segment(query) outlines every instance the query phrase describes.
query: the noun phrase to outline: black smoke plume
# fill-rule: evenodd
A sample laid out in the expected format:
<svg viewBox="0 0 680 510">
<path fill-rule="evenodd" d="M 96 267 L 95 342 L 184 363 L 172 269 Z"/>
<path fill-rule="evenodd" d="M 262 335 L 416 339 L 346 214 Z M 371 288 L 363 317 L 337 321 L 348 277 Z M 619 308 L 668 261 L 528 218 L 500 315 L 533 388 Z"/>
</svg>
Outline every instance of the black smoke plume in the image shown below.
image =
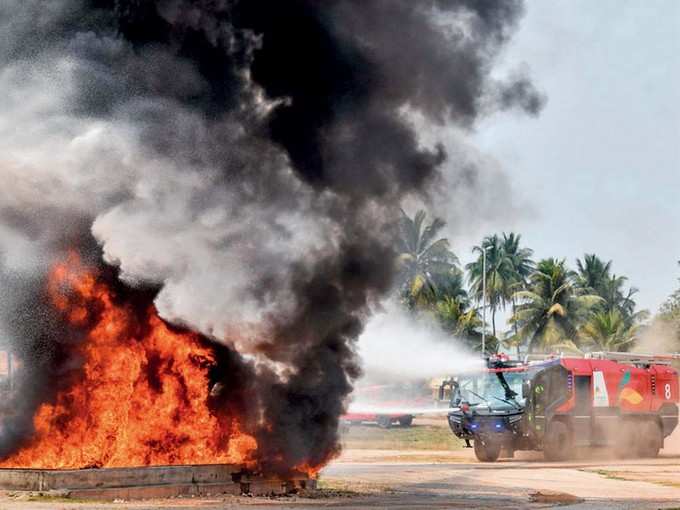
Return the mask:
<svg viewBox="0 0 680 510">
<path fill-rule="evenodd" d="M 472 128 L 478 117 L 513 107 L 534 115 L 544 103 L 526 75 L 501 83 L 490 76 L 495 58 L 517 25 L 524 8 L 519 0 L 57 0 L 6 0 L 0 8 L 0 90 L 8 98 L 3 113 L 16 124 L 3 143 L 0 173 L 6 189 L 0 192 L 0 247 L 3 255 L 5 332 L 36 376 L 25 384 L 15 433 L 4 435 L 0 454 L 18 446 L 30 433 L 30 416 L 63 366 L 48 306 L 39 297 L 41 276 L 76 228 L 83 239 L 93 233 L 98 247 L 75 247 L 116 268 L 124 286 L 156 286 L 155 303 L 166 321 L 199 331 L 226 347 L 216 345 L 222 366 L 211 375 L 252 418 L 261 411 L 266 427 L 253 418 L 250 431 L 257 436 L 262 467 L 281 471 L 300 464 L 319 465 L 337 451 L 337 421 L 359 370 L 353 346 L 372 307 L 392 287 L 392 226 L 403 198 L 425 198 L 444 172 L 457 171 L 442 145 L 424 146 L 415 127 L 416 117 L 432 124 Z M 259 363 L 246 362 L 240 354 L 252 355 Z M 19 329 L 12 312 L 22 310 Z"/>
</svg>

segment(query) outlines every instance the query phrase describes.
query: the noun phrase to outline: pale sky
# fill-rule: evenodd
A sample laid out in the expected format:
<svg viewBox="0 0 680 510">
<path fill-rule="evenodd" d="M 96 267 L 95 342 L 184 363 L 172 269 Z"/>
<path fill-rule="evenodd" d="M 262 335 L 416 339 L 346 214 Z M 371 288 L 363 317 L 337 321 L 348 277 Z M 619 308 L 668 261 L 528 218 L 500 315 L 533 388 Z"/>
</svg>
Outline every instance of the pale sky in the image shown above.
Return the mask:
<svg viewBox="0 0 680 510">
<path fill-rule="evenodd" d="M 680 0 L 530 0 L 520 28 L 505 52 L 503 66 L 512 69 L 525 62 L 537 87 L 548 95 L 548 103 L 538 118 L 502 113 L 482 122 L 473 138 L 479 149 L 496 159 L 513 184 L 513 202 L 527 212 L 521 220 L 498 219 L 491 229 L 499 231 L 512 228 L 521 233 L 526 244 L 535 250 L 536 259 L 549 256 L 565 257 L 573 268 L 576 258 L 592 251 L 605 259 L 614 259 L 613 272 L 629 276 L 631 283 L 640 289 L 637 299 L 639 306 L 655 311 L 663 300 L 678 286 L 680 249 Z M 468 253 L 461 253 L 463 259 L 469 259 Z M 469 246 L 458 248 L 469 252 Z"/>
</svg>

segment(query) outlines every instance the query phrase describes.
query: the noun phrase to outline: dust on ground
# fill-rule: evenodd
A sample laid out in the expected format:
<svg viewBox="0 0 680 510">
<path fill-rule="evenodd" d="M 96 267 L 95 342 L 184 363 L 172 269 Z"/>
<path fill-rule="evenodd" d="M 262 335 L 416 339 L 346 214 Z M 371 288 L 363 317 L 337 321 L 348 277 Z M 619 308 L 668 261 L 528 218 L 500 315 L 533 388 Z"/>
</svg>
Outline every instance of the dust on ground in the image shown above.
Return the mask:
<svg viewBox="0 0 680 510">
<path fill-rule="evenodd" d="M 394 433 L 391 448 L 379 449 L 363 448 L 362 438 L 370 432 L 358 430 L 348 432 L 344 439 L 349 448 L 323 473 L 329 485 L 336 481 L 346 483 L 354 479 L 381 484 L 391 482 L 393 487 L 446 495 L 456 500 L 473 498 L 470 508 L 494 508 L 495 500 L 490 496 L 499 495 L 510 505 L 519 508 L 533 508 L 532 503 L 580 508 L 680 508 L 680 428 L 668 440 L 658 459 L 619 460 L 607 449 L 581 449 L 575 452 L 575 459 L 568 462 L 546 462 L 540 452 L 516 452 L 514 459 L 503 458 L 498 462 L 489 464 L 477 462 L 471 449 L 463 448 L 463 442 L 456 440 L 455 448 L 447 450 L 397 448 L 405 436 L 403 432 Z M 421 438 L 438 437 L 431 427 L 447 429 L 445 422 L 431 419 L 419 422 L 423 432 Z"/>
<path fill-rule="evenodd" d="M 0 510 L 39 510 L 55 508 L 61 510 L 127 510 L 188 509 L 217 510 L 244 508 L 255 510 L 276 510 L 321 508 L 356 509 L 396 508 L 409 509 L 508 509 L 565 508 L 572 510 L 597 509 L 680 509 L 680 429 L 675 432 L 658 459 L 621 460 L 612 458 L 605 450 L 568 462 L 552 463 L 544 461 L 540 452 L 518 452 L 514 459 L 505 458 L 496 463 L 477 463 L 472 451 L 450 433 L 444 418 L 416 419 L 412 428 L 382 429 L 373 425 L 353 426 L 343 434 L 344 452 L 321 473 L 319 485 L 322 489 L 289 497 L 267 498 L 227 497 L 173 499 L 134 502 L 119 501 L 102 503 L 34 499 L 29 501 L 0 495 Z"/>
</svg>

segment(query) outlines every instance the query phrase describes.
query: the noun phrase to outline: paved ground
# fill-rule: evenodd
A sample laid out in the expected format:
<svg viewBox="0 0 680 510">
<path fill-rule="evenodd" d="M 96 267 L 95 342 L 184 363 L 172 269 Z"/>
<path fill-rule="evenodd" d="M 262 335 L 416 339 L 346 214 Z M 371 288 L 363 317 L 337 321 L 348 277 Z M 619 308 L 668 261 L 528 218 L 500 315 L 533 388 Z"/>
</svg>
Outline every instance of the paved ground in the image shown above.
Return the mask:
<svg viewBox="0 0 680 510">
<path fill-rule="evenodd" d="M 599 454 L 594 458 L 562 463 L 545 463 L 539 454 L 527 454 L 491 464 L 477 463 L 471 450 L 446 451 L 426 450 L 391 450 L 349 449 L 322 472 L 321 486 L 327 488 L 311 498 L 223 498 L 181 499 L 140 502 L 118 502 L 97 504 L 55 499 L 22 500 L 0 494 L 0 510 L 58 509 L 65 510 L 122 510 L 191 509 L 219 510 L 245 507 L 253 510 L 325 508 L 358 509 L 394 508 L 409 509 L 504 509 L 563 508 L 571 510 L 594 509 L 680 509 L 680 430 L 660 458 L 622 461 Z"/>
<path fill-rule="evenodd" d="M 545 507 L 547 503 L 531 503 L 531 495 L 539 492 L 545 497 L 537 499 L 546 501 L 546 496 L 552 496 L 564 504 L 571 499 L 584 499 L 582 503 L 569 505 L 565 508 L 680 508 L 680 457 L 676 456 L 614 463 L 607 459 L 561 463 L 548 463 L 536 460 L 507 460 L 493 464 L 476 463 L 467 452 L 453 456 L 449 462 L 445 462 L 445 452 L 441 452 L 436 463 L 426 463 L 413 454 L 417 462 L 408 462 L 409 455 L 403 455 L 401 461 L 376 462 L 375 456 L 369 463 L 355 460 L 337 462 L 327 468 L 323 474 L 330 485 L 351 487 L 360 481 L 364 490 L 384 491 L 382 498 L 389 498 L 391 507 L 397 506 L 402 497 L 406 508 L 428 507 L 451 508 L 522 508 Z"/>
<path fill-rule="evenodd" d="M 141 502 L 119 502 L 99 504 L 54 499 L 22 500 L 0 496 L 0 510 L 53 509 L 135 509 L 140 510 L 166 508 L 170 509 L 195 508 L 210 510 L 238 508 L 261 509 L 335 508 L 354 509 L 397 508 L 449 509 L 460 508 L 473 509 L 552 508 L 558 506 L 572 510 L 591 509 L 647 509 L 680 508 L 680 456 L 671 455 L 656 459 L 612 463 L 606 459 L 585 462 L 549 463 L 532 459 L 503 461 L 493 464 L 476 463 L 467 452 L 436 452 L 430 462 L 416 452 L 403 452 L 397 461 L 393 451 L 375 451 L 349 452 L 323 472 L 322 485 L 330 488 L 331 498 L 318 495 L 313 499 L 301 498 L 214 498 Z M 532 501 L 533 494 L 539 501 Z"/>
</svg>

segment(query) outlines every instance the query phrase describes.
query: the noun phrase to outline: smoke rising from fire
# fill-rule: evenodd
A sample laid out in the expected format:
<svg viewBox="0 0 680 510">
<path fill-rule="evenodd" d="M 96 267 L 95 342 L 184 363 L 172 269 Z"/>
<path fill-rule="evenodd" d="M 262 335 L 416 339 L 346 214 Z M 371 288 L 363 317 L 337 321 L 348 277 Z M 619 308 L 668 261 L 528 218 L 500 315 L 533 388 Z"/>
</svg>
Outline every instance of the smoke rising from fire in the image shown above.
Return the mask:
<svg viewBox="0 0 680 510">
<path fill-rule="evenodd" d="M 56 316 L 44 294 L 45 275 L 66 250 L 74 248 L 93 266 L 112 266 L 127 287 L 148 289 L 143 310 L 153 301 L 162 319 L 196 331 L 224 345 L 213 380 L 229 382 L 228 393 L 252 395 L 248 431 L 257 439 L 259 455 L 271 470 L 323 462 L 337 450 L 336 424 L 353 381 L 359 373 L 354 344 L 373 305 L 392 288 L 392 228 L 402 199 L 426 198 L 443 174 L 460 171 L 439 143 L 424 145 L 414 127 L 413 113 L 431 124 L 471 128 L 480 116 L 513 107 L 534 115 L 544 101 L 523 74 L 499 83 L 490 76 L 494 60 L 517 24 L 523 9 L 521 1 L 411 0 L 169 1 L 101 0 L 8 0 L 0 6 L 0 91 L 0 181 L 0 261 L 2 265 L 2 326 L 22 359 L 26 373 L 15 423 L 7 425 L 0 451 L 7 452 L 30 439 L 32 415 L 40 402 L 55 398 L 53 380 L 83 367 L 71 346 L 86 340 Z M 241 355 L 250 354 L 254 368 Z"/>
</svg>

